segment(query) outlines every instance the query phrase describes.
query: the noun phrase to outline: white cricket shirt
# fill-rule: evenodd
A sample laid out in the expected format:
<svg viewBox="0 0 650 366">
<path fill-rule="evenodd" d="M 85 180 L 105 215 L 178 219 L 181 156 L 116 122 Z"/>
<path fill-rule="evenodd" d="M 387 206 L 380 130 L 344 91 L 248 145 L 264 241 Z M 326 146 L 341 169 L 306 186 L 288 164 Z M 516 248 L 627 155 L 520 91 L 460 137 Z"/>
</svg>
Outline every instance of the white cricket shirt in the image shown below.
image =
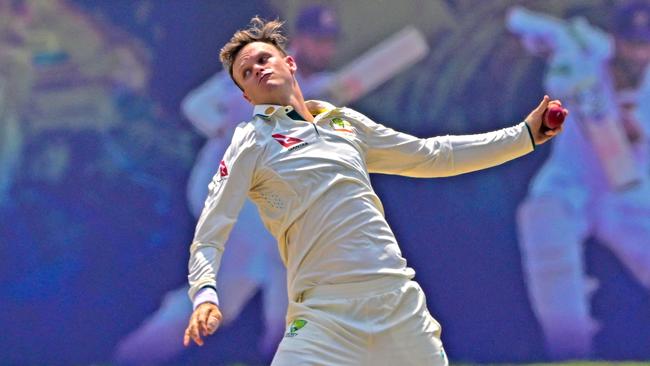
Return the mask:
<svg viewBox="0 0 650 366">
<path fill-rule="evenodd" d="M 289 298 L 294 301 L 306 290 L 319 285 L 359 282 L 385 276 L 414 277 L 414 270 L 408 267 L 384 215 L 382 204 L 371 185 L 369 173 L 395 174 L 413 177 L 439 177 L 456 175 L 497 165 L 532 151 L 534 147 L 526 123 L 488 133 L 463 136 L 445 136 L 422 139 L 392 130 L 349 108 L 337 108 L 325 102 L 308 101 L 307 105 L 315 118 L 314 123 L 291 119 L 287 114 L 293 111 L 291 106 L 261 105 L 255 106 L 253 120 L 238 126 L 218 172 L 210 184 L 208 197 L 198 222 L 190 252 L 189 270 L 190 298 L 195 300 L 195 306 L 206 300 L 217 302 L 212 289 L 204 290 L 199 298 L 194 299 L 198 291 L 207 286 L 215 287 L 220 260 L 231 228 L 247 195 L 257 206 L 264 224 L 277 240 L 281 256 L 287 268 Z"/>
</svg>

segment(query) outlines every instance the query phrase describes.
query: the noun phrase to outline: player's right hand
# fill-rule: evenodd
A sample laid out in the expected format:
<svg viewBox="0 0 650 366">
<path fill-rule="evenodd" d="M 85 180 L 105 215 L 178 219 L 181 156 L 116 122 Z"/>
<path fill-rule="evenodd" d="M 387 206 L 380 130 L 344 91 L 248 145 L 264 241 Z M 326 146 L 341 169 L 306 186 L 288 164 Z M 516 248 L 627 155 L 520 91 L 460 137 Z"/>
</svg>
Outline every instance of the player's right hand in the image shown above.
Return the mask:
<svg viewBox="0 0 650 366">
<path fill-rule="evenodd" d="M 556 106 L 562 107 L 562 103 L 558 100 L 550 100 L 549 96 L 546 94 L 540 104 L 526 117 L 525 121 L 530 128 L 535 145 L 539 145 L 547 141 L 555 136 L 562 131 L 562 125 L 553 129 L 543 128 L 544 122 L 544 111 L 551 106 L 558 105 Z M 568 111 L 564 109 L 565 116 L 568 115 Z"/>
<path fill-rule="evenodd" d="M 204 343 L 202 337 L 206 337 L 213 334 L 218 328 L 222 319 L 222 315 L 217 305 L 209 302 L 206 302 L 199 305 L 193 312 L 186 329 L 184 335 L 183 343 L 185 347 L 189 346 L 192 339 L 197 345 L 202 346 Z"/>
</svg>

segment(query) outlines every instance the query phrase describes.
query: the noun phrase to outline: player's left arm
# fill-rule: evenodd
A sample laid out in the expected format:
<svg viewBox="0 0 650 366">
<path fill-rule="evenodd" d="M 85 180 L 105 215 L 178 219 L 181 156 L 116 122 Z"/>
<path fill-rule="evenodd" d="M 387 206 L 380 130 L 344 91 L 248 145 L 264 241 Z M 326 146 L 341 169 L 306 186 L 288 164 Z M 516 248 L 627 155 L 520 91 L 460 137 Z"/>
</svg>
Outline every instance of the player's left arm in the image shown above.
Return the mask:
<svg viewBox="0 0 650 366">
<path fill-rule="evenodd" d="M 452 176 L 495 166 L 524 155 L 532 151 L 536 145 L 542 144 L 557 135 L 563 127 L 548 129 L 543 127 L 543 116 L 550 103 L 561 105 L 560 101 L 551 101 L 546 95 L 538 106 L 520 123 L 512 127 L 481 134 L 453 136 L 441 136 L 423 139 L 396 131 L 374 122 L 364 116 L 360 116 L 361 126 L 361 137 L 366 147 L 366 161 L 369 172 L 402 175 L 414 177 L 433 177 Z"/>
<path fill-rule="evenodd" d="M 191 339 L 200 346 L 204 344 L 201 337 L 213 334 L 219 326 L 221 318 L 216 291 L 217 283 L 217 275 L 230 231 L 235 223 L 246 198 L 255 179 L 255 172 L 260 150 L 255 139 L 255 130 L 250 125 L 242 124 L 235 131 L 231 145 L 227 150 L 217 172 L 210 185 L 210 192 L 196 227 L 194 238 L 190 247 L 190 257 L 188 265 L 188 278 L 190 286 L 188 294 L 194 305 L 194 309 L 185 332 L 183 343 L 188 347 Z"/>
</svg>

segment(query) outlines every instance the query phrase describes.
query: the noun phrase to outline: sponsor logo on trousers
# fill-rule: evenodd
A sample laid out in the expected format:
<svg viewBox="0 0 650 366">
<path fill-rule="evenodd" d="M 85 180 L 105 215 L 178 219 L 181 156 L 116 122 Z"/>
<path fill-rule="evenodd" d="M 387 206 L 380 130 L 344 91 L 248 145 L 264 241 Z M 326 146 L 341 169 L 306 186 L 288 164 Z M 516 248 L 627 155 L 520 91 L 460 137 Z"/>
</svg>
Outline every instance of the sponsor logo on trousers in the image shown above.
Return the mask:
<svg viewBox="0 0 650 366">
<path fill-rule="evenodd" d="M 303 328 L 307 323 L 307 321 L 303 319 L 295 319 L 290 325 L 288 331 L 285 336 L 286 337 L 294 337 L 298 335 L 297 331 Z"/>
</svg>

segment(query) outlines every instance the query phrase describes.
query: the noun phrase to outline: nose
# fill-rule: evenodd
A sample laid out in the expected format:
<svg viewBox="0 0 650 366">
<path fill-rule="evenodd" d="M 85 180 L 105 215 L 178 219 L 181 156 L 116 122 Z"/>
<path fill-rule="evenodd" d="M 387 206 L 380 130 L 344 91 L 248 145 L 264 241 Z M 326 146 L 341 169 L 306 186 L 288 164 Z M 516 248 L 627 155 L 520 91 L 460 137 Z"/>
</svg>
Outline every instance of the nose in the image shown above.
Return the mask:
<svg viewBox="0 0 650 366">
<path fill-rule="evenodd" d="M 256 77 L 260 77 L 262 72 L 264 71 L 264 68 L 260 65 L 254 65 L 254 69 Z"/>
</svg>

